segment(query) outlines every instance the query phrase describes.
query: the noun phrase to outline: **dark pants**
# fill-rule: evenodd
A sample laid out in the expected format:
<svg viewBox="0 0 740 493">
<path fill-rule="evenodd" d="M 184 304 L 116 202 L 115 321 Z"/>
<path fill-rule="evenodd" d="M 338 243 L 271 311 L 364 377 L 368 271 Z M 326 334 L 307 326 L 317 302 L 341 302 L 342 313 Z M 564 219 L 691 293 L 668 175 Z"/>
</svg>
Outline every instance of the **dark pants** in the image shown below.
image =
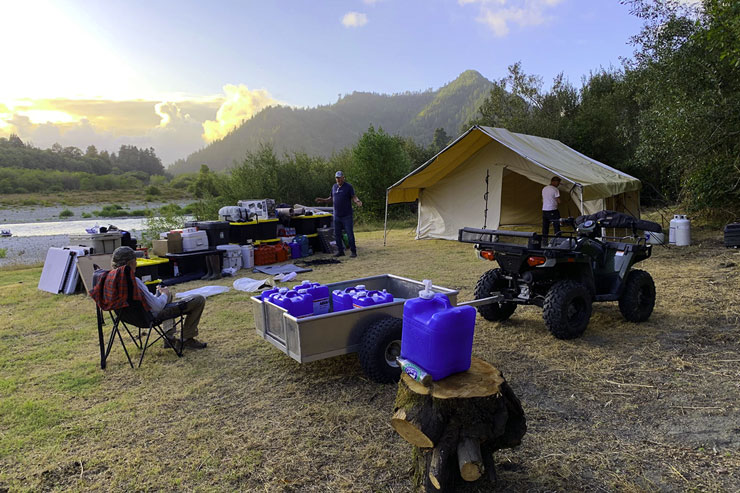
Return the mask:
<svg viewBox="0 0 740 493">
<path fill-rule="evenodd" d="M 353 229 L 353 215 L 340 217 L 335 216 L 333 221 L 334 227 L 334 234 L 339 254 L 344 252 L 344 244 L 342 238 L 342 230 L 344 229 L 347 233 L 349 244 L 349 248 L 352 253 L 356 253 L 356 247 Z"/>
<path fill-rule="evenodd" d="M 186 302 L 183 312 L 185 316 L 182 331 L 182 335 L 184 340 L 198 336 L 198 326 L 205 303 L 205 298 L 201 295 L 194 295 L 184 299 Z M 177 303 L 168 303 L 157 316 L 161 319 L 169 319 L 179 316 L 180 310 Z M 168 333 L 168 336 L 175 336 L 171 333 L 172 329 L 172 320 L 167 320 L 163 325 L 164 330 Z"/>
<path fill-rule="evenodd" d="M 557 234 L 560 232 L 560 226 L 559 221 L 553 221 L 554 220 L 559 220 L 561 216 L 558 209 L 550 211 L 543 211 L 542 232 L 543 236 L 547 236 L 549 233 L 549 227 L 552 222 L 554 233 Z"/>
</svg>

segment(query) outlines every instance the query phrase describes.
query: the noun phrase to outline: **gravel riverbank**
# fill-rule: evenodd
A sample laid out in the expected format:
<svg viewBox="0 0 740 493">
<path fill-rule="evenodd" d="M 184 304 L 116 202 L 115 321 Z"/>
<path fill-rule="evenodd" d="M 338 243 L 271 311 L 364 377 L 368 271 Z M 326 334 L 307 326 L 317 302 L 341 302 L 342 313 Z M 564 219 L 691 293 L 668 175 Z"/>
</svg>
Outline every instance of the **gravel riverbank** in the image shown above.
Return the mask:
<svg viewBox="0 0 740 493">
<path fill-rule="evenodd" d="M 0 237 L 0 257 L 4 253 L 4 257 L 0 259 L 0 267 L 15 265 L 26 265 L 43 264 L 49 247 L 62 247 L 70 245 L 69 234 L 51 234 L 49 235 Z M 65 221 L 58 216 L 63 210 L 68 209 L 73 212 L 73 216 L 69 217 L 66 221 L 79 221 L 83 212 L 92 213 L 93 211 L 102 209 L 105 204 L 95 204 L 97 205 L 74 206 L 20 207 L 0 209 L 0 228 L 5 224 L 28 223 L 37 223 Z M 120 204 L 125 208 L 131 210 L 148 208 L 155 209 L 165 204 L 163 203 L 132 203 L 128 204 Z M 116 224 L 117 218 L 93 218 L 89 219 L 93 226 L 96 222 L 101 225 Z M 130 230 L 133 236 L 140 240 L 141 236 L 138 231 Z M 185 202 L 177 204 L 184 206 Z"/>
</svg>

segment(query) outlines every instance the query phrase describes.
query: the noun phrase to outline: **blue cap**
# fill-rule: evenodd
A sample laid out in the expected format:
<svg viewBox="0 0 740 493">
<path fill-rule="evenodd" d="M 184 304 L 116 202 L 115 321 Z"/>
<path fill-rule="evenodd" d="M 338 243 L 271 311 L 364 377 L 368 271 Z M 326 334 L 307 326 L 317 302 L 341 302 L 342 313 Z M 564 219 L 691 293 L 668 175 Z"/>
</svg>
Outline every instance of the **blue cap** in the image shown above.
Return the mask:
<svg viewBox="0 0 740 493">
<path fill-rule="evenodd" d="M 342 171 L 337 171 L 335 174 L 335 178 L 344 177 L 344 175 Z"/>
</svg>

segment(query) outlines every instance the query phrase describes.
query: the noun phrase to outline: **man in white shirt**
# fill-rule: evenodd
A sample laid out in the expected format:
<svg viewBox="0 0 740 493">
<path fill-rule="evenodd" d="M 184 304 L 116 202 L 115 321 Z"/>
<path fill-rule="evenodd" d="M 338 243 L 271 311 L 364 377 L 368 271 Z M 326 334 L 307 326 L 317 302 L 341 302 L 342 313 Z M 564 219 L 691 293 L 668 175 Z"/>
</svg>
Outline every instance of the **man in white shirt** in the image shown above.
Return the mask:
<svg viewBox="0 0 740 493">
<path fill-rule="evenodd" d="M 198 334 L 198 325 L 205 303 L 205 298 L 199 294 L 183 299 L 186 303 L 182 311 L 185 316 L 182 331 L 183 347 L 193 349 L 204 349 L 208 344 L 194 339 Z M 155 317 L 167 320 L 180 315 L 180 307 L 172 301 L 172 295 L 167 287 L 158 287 L 156 296 L 149 291 L 146 285 L 140 278 L 136 277 L 136 287 L 144 298 L 151 314 Z M 121 246 L 114 251 L 112 257 L 112 265 L 114 269 L 128 265 L 133 273 L 136 268 L 136 255 L 131 247 Z M 175 343 L 175 335 L 168 330 L 166 335 L 165 348 Z M 165 323 L 165 327 L 172 325 Z"/>
<path fill-rule="evenodd" d="M 557 176 L 553 176 L 549 185 L 545 186 L 542 190 L 542 235 L 546 237 L 549 233 L 549 227 L 552 222 L 555 235 L 560 232 L 560 226 L 559 221 L 552 221 L 560 219 L 560 214 L 558 208 L 560 201 L 560 195 L 558 187 L 561 182 L 561 178 Z"/>
</svg>

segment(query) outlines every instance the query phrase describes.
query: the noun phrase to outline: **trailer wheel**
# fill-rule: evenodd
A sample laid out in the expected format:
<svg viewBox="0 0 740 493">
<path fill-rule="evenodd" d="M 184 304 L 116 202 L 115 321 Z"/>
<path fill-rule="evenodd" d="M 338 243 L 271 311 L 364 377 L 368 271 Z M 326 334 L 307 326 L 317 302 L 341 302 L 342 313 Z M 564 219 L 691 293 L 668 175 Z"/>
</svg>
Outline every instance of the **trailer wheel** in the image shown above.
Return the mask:
<svg viewBox="0 0 740 493">
<path fill-rule="evenodd" d="M 592 303 L 590 291 L 581 283 L 570 280 L 555 282 L 546 295 L 543 311 L 543 318 L 548 329 L 557 339 L 573 339 L 582 335 L 588 325 L 592 311 Z"/>
<path fill-rule="evenodd" d="M 619 300 L 619 307 L 620 311 L 626 320 L 637 323 L 647 320 L 650 316 L 653 310 L 656 298 L 656 292 L 653 280 L 649 272 L 636 269 L 629 272 L 625 283 L 624 290 Z"/>
<path fill-rule="evenodd" d="M 366 376 L 377 383 L 395 383 L 400 379 L 401 369 L 396 360 L 400 355 L 401 345 L 402 319 L 389 317 L 377 321 L 371 324 L 362 336 L 359 354 L 360 363 Z"/>
<path fill-rule="evenodd" d="M 499 292 L 509 285 L 503 277 L 501 269 L 496 268 L 488 271 L 480 277 L 475 287 L 474 294 L 474 299 L 480 299 L 489 297 L 495 292 Z M 516 304 L 511 302 L 504 302 L 502 303 L 492 303 L 476 307 L 478 311 L 486 320 L 493 321 L 504 321 L 511 317 L 516 308 Z"/>
</svg>

